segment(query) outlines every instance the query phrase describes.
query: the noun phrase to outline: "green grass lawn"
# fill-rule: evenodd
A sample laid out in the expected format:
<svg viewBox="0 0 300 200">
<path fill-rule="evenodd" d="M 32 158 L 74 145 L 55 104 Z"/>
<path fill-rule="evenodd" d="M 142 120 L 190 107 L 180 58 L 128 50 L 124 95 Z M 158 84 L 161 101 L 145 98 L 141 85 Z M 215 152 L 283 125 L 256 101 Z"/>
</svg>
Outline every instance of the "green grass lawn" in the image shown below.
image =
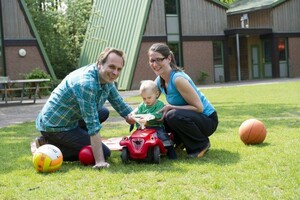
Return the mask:
<svg viewBox="0 0 300 200">
<path fill-rule="evenodd" d="M 27 123 L 0 129 L 1 160 L 0 171 L 0 199 L 153 199 L 300 199 L 300 82 L 278 83 L 263 85 L 201 89 L 217 109 L 220 123 L 216 132 L 210 137 L 211 143 L 211 150 L 202 159 L 186 159 L 186 152 L 179 152 L 179 160 L 171 161 L 163 157 L 160 165 L 132 162 L 127 165 L 122 164 L 119 151 L 115 151 L 108 161 L 111 165 L 109 169 L 97 170 L 83 166 L 78 162 L 64 162 L 60 171 L 49 174 L 42 174 L 35 171 L 31 160 L 30 143 L 39 133 L 35 129 L 34 123 Z M 243 121 L 250 118 L 256 118 L 262 121 L 267 128 L 267 137 L 261 145 L 245 146 L 239 138 L 238 129 Z M 129 134 L 129 126 L 124 122 L 111 122 L 103 124 L 102 137 L 115 137 Z M 125 100 L 131 102 L 139 102 L 141 98 L 136 97 Z"/>
</svg>

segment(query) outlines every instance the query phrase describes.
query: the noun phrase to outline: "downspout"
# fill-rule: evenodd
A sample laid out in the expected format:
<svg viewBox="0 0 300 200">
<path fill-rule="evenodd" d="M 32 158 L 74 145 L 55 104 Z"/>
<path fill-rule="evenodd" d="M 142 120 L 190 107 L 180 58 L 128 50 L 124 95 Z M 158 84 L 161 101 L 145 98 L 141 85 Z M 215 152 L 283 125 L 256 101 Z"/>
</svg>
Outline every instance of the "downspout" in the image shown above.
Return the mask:
<svg viewBox="0 0 300 200">
<path fill-rule="evenodd" d="M 0 67 L 2 64 L 2 68 L 3 70 L 1 75 L 0 73 L 0 76 L 7 76 L 6 68 L 5 55 L 5 51 L 4 36 L 3 27 L 3 23 L 2 18 L 3 20 L 2 11 L 2 5 L 0 0 L 0 12 L 1 10 L 0 15 L 0 44 L 1 42 L 0 49 L 1 47 L 0 51 L 2 59 L 0 61 Z"/>
<path fill-rule="evenodd" d="M 237 32 L 236 37 L 236 41 L 237 55 L 237 59 L 238 73 L 238 81 L 241 81 L 241 72 L 240 67 L 241 69 L 240 62 L 240 50 L 239 39 L 239 35 Z"/>
</svg>

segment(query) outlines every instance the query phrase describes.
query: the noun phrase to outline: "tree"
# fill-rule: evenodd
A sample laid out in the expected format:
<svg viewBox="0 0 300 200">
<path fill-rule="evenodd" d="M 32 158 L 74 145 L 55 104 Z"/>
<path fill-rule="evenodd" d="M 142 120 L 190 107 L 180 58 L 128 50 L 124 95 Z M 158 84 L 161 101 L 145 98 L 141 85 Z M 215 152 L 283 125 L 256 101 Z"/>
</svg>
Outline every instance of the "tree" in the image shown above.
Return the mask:
<svg viewBox="0 0 300 200">
<path fill-rule="evenodd" d="M 60 79 L 64 78 L 69 72 L 74 70 L 77 67 L 81 49 L 90 15 L 92 4 L 91 0 L 26 0 L 27 4 L 44 45 L 49 58 L 57 77 Z"/>
<path fill-rule="evenodd" d="M 230 4 L 236 1 L 237 0 L 218 0 L 221 2 L 228 4 Z"/>
</svg>

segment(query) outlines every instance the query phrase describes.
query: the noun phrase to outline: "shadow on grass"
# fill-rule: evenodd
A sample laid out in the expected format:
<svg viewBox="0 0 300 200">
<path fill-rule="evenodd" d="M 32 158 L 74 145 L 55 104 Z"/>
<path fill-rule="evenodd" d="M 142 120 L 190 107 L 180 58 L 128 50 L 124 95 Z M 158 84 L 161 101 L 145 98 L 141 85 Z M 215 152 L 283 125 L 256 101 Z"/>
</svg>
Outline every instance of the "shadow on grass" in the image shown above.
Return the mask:
<svg viewBox="0 0 300 200">
<path fill-rule="evenodd" d="M 161 163 L 159 164 L 147 163 L 142 161 L 132 160 L 127 164 L 123 164 L 120 157 L 121 153 L 113 152 L 112 157 L 107 161 L 111 164 L 111 168 L 107 169 L 112 173 L 120 173 L 124 174 L 125 173 L 129 174 L 134 173 L 146 171 L 158 172 L 162 172 L 164 171 L 168 172 L 172 171 L 177 172 L 186 172 L 186 165 L 205 165 L 210 163 L 223 166 L 224 165 L 229 165 L 237 163 L 240 159 L 239 153 L 237 153 L 222 149 L 211 149 L 206 155 L 201 158 L 195 159 L 187 158 L 186 152 L 179 152 L 178 159 L 174 160 L 169 160 L 165 155 L 161 157 Z"/>
<path fill-rule="evenodd" d="M 263 148 L 271 145 L 271 144 L 267 142 L 264 142 L 260 144 L 250 145 L 252 144 L 248 145 L 245 146 L 249 146 L 259 148 Z"/>
<path fill-rule="evenodd" d="M 225 126 L 226 129 L 231 128 L 238 128 L 241 124 L 241 123 L 250 118 L 255 118 L 262 121 L 267 127 L 274 125 L 278 126 L 287 127 L 295 127 L 299 121 L 300 116 L 300 112 L 296 112 L 299 110 L 299 106 L 292 104 L 261 104 L 257 103 L 251 104 L 243 102 L 224 102 L 220 103 L 216 103 L 215 106 L 218 113 L 219 121 L 220 121 L 220 125 Z"/>
<path fill-rule="evenodd" d="M 240 153 L 231 151 L 224 149 L 211 149 L 203 157 L 194 159 L 188 158 L 185 151 L 181 151 L 178 155 L 178 159 L 174 160 L 169 160 L 166 155 L 161 156 L 161 163 L 159 164 L 148 163 L 143 161 L 132 160 L 127 164 L 123 164 L 121 160 L 121 152 L 117 151 L 112 151 L 112 154 L 108 161 L 110 163 L 111 167 L 107 169 L 101 169 L 106 170 L 110 173 L 131 174 L 145 171 L 150 172 L 185 172 L 187 165 L 193 166 L 198 165 L 206 165 L 211 164 L 215 165 L 222 166 L 234 165 L 240 161 Z M 88 171 L 96 169 L 92 169 L 92 166 L 86 166 L 82 165 L 78 160 L 73 162 L 64 162 L 61 169 L 57 173 L 65 173 L 69 171 L 77 170 L 82 171 Z M 272 144 L 264 142 L 264 143 L 256 145 L 248 145 L 257 148 L 264 148 Z M 50 174 L 38 173 L 44 176 L 46 176 Z"/>
<path fill-rule="evenodd" d="M 233 152 L 228 150 L 222 149 L 210 149 L 203 157 L 199 158 L 195 158 L 191 159 L 192 158 L 186 158 L 186 154 L 185 156 L 185 160 L 183 157 L 183 162 L 187 162 L 191 164 L 203 165 L 210 164 L 218 165 L 222 166 L 234 164 L 240 161 L 240 156 L 238 152 Z"/>
<path fill-rule="evenodd" d="M 239 153 L 230 151 L 229 150 L 221 149 L 211 149 L 203 158 L 206 162 L 207 163 L 212 163 L 214 164 L 223 166 L 224 165 L 228 165 L 237 163 L 240 159 L 240 157 Z"/>
</svg>

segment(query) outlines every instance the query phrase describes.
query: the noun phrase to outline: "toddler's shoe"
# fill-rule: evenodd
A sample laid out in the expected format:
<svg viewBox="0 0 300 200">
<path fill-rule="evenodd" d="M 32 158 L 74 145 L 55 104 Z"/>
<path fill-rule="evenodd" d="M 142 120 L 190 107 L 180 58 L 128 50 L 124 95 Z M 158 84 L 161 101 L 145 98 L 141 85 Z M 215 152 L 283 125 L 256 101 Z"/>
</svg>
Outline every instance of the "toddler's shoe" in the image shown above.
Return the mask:
<svg viewBox="0 0 300 200">
<path fill-rule="evenodd" d="M 173 146 L 169 146 L 165 148 L 167 149 L 167 155 L 169 159 L 177 159 L 177 155 L 175 150 Z"/>
</svg>

